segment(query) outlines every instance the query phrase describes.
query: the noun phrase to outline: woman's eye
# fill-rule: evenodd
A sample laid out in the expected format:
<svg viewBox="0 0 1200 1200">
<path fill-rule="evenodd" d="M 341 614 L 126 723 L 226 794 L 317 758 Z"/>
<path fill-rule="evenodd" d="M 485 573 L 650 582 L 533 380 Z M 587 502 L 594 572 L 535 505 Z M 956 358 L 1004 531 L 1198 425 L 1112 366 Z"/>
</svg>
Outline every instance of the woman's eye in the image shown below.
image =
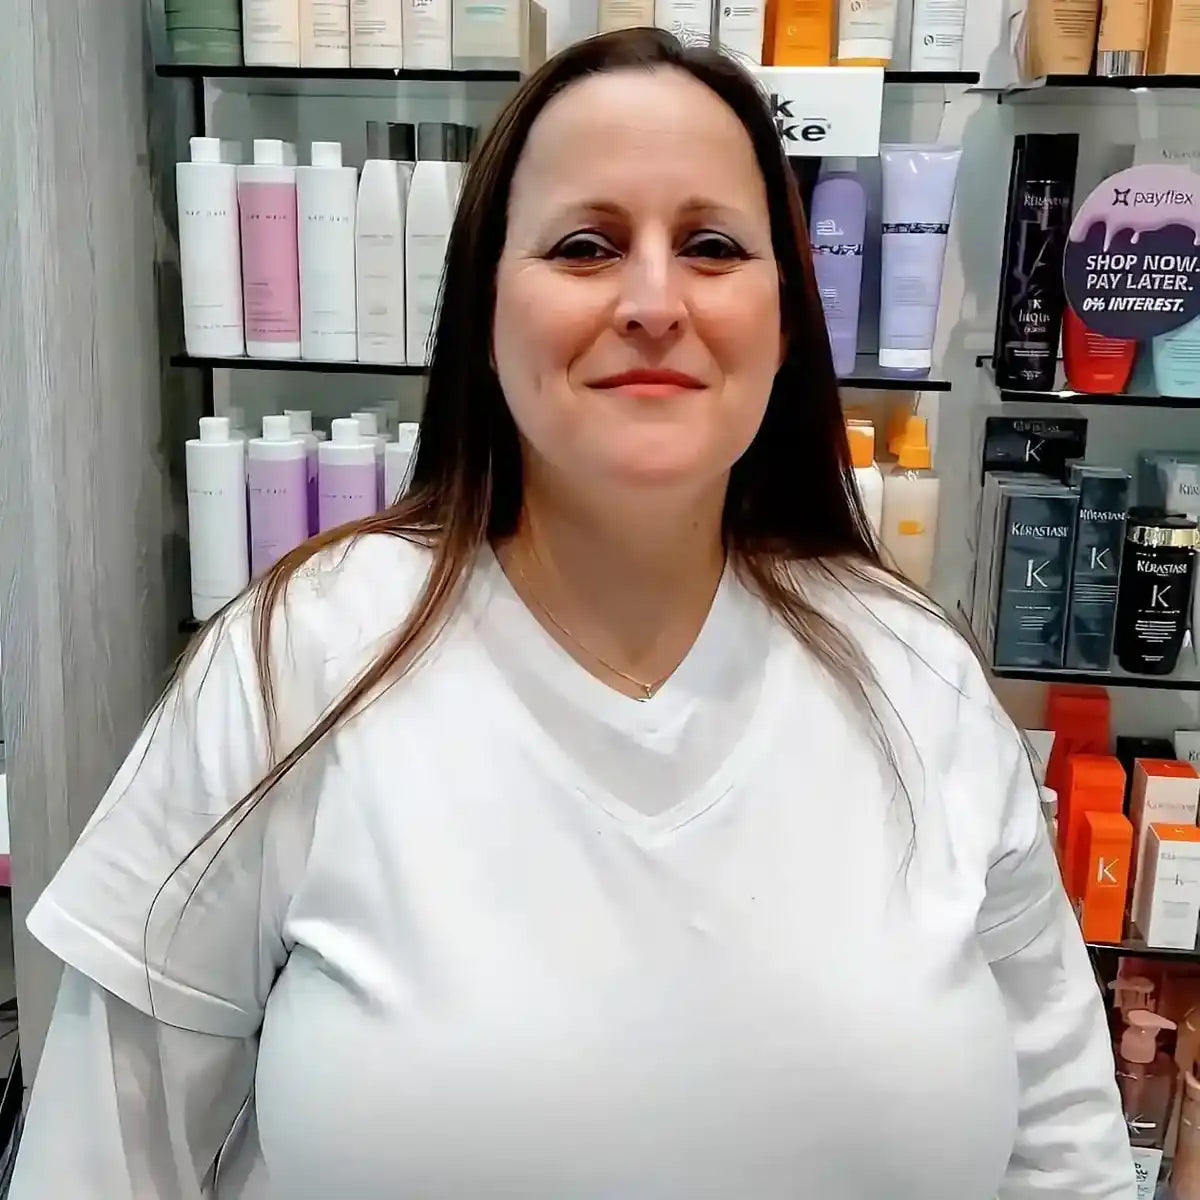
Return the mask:
<svg viewBox="0 0 1200 1200">
<path fill-rule="evenodd" d="M 744 259 L 746 255 L 743 249 L 729 237 L 709 231 L 704 231 L 692 235 L 684 245 L 681 252 L 686 256 L 718 261 Z"/>
<path fill-rule="evenodd" d="M 617 252 L 607 240 L 597 234 L 575 234 L 564 239 L 551 250 L 549 257 L 575 262 L 597 262 L 617 257 Z"/>
</svg>

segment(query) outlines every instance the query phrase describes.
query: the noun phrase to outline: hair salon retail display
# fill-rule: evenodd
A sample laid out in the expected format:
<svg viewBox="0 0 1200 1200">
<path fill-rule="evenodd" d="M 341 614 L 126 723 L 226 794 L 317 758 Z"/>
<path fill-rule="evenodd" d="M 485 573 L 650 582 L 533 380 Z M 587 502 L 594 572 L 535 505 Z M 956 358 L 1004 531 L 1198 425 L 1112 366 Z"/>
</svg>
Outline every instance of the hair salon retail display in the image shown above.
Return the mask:
<svg viewBox="0 0 1200 1200">
<path fill-rule="evenodd" d="M 367 156 L 360 171 L 345 162 L 341 143 L 313 142 L 307 165 L 297 165 L 296 147 L 286 141 L 255 139 L 252 163 L 241 163 L 242 145 L 213 138 L 191 138 L 191 160 L 177 165 L 185 346 L 192 357 L 272 359 L 424 366 L 446 251 L 475 128 L 449 123 L 367 123 Z M 868 181 L 856 160 L 829 160 L 814 188 L 810 226 L 814 271 L 839 377 L 854 377 L 862 327 L 878 332 L 876 375 L 917 382 L 929 375 L 960 151 L 951 146 L 886 144 Z M 879 311 L 863 311 L 864 273 L 879 287 Z"/>
<path fill-rule="evenodd" d="M 994 667 L 1107 671 L 1115 663 L 1128 673 L 1156 676 L 1169 675 L 1178 665 L 1188 630 L 1197 628 L 1194 580 L 1200 540 L 1200 450 L 1140 451 L 1135 480 L 1122 468 L 1085 462 L 1086 422 L 1080 419 L 1021 419 L 988 417 L 984 434 L 982 498 L 976 520 L 974 594 L 968 615 Z"/>
<path fill-rule="evenodd" d="M 529 72 L 544 60 L 546 52 L 546 9 L 530 0 L 239 0 L 168 0 L 166 15 L 168 42 L 175 62 L 182 64 L 325 69 L 506 70 Z M 691 45 L 716 44 L 749 65 L 808 66 L 887 66 L 893 61 L 898 26 L 906 30 L 908 69 L 924 72 L 956 72 L 961 69 L 966 0 L 736 0 L 590 0 L 595 33 L 656 24 Z M 911 3 L 911 20 L 899 19 L 898 6 Z"/>
<path fill-rule="evenodd" d="M 1072 210 L 1078 139 L 1075 134 L 1028 134 L 1014 141 L 993 358 L 996 385 L 1003 390 L 1045 392 L 1054 388 L 1061 333 L 1067 387 L 1082 393 L 1200 399 L 1200 174 L 1190 168 L 1200 161 L 1200 148 L 1188 143 L 1139 142 L 1134 151 L 1135 165 L 1106 178 Z"/>
<path fill-rule="evenodd" d="M 475 130 L 451 123 L 423 123 L 419 126 L 368 123 L 368 157 L 361 173 L 343 163 L 340 143 L 313 142 L 309 165 L 297 166 L 295 146 L 279 140 L 255 139 L 253 163 L 240 164 L 240 145 L 206 137 L 191 139 L 191 161 L 177 165 L 185 345 L 191 355 L 385 363 L 422 363 L 462 175 Z"/>
<path fill-rule="evenodd" d="M 1049 75 L 1088 75 L 1093 69 L 1097 75 L 1112 77 L 1163 74 L 1190 74 L 1200 72 L 1200 27 L 1193 6 L 1183 0 L 1017 0 L 1010 23 L 1011 43 L 1023 81 Z"/>
<path fill-rule="evenodd" d="M 186 443 L 186 462 L 193 615 L 199 622 L 209 619 L 282 556 L 315 533 L 370 515 L 395 502 L 407 489 L 418 438 L 416 423 L 395 423 L 395 441 L 379 431 L 393 424 L 391 407 L 358 412 L 331 422 L 332 437 L 313 429 L 311 412 L 295 410 L 262 418 L 262 437 L 248 437 L 225 416 L 201 418 L 198 437 Z"/>
</svg>

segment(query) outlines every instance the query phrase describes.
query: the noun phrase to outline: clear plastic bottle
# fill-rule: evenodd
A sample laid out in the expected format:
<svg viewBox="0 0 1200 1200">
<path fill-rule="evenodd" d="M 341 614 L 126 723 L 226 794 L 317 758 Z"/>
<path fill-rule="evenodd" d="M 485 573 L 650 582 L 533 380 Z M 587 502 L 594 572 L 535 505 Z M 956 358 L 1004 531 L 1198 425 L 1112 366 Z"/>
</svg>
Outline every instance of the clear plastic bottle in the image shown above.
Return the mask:
<svg viewBox="0 0 1200 1200">
<path fill-rule="evenodd" d="M 1173 1022 L 1149 1010 L 1131 1010 L 1125 1015 L 1126 1025 L 1117 1050 L 1117 1079 L 1130 1140 L 1138 1183 L 1138 1200 L 1153 1200 L 1173 1105 L 1177 1076 L 1174 1059 L 1157 1047 L 1157 1037 L 1163 1031 L 1177 1028 Z"/>
</svg>

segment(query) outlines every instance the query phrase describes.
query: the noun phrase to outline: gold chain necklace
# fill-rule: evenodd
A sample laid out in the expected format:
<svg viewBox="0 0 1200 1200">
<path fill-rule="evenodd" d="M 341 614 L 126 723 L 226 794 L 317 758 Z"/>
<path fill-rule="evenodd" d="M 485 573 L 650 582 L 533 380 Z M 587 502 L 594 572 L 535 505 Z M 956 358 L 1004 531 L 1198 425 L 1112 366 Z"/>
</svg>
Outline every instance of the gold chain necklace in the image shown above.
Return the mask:
<svg viewBox="0 0 1200 1200">
<path fill-rule="evenodd" d="M 634 677 L 613 665 L 578 639 L 554 614 L 537 595 L 517 556 L 513 556 L 512 562 L 527 592 L 534 603 L 548 621 L 583 654 L 613 674 L 641 691 L 643 695 L 632 697 L 639 702 L 649 701 L 670 677 L 674 673 L 674 669 L 655 682 L 647 683 Z M 531 550 L 531 556 L 537 558 Z"/>
</svg>

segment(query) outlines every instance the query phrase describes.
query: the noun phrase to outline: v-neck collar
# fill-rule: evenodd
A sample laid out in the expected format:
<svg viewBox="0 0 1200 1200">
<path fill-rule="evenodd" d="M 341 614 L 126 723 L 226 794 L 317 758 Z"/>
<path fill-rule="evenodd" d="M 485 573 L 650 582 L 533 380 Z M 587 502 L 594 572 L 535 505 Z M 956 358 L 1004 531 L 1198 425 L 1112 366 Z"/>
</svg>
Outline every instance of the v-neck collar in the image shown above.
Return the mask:
<svg viewBox="0 0 1200 1200">
<path fill-rule="evenodd" d="M 732 566 L 726 568 L 701 631 L 677 670 L 650 700 L 641 701 L 618 692 L 585 669 L 545 629 L 512 586 L 490 547 L 481 552 L 466 599 L 479 639 L 513 696 L 535 720 L 514 722 L 514 729 L 536 739 L 539 754 L 569 788 L 605 809 L 614 818 L 648 832 L 677 828 L 710 807 L 728 790 L 743 751 L 769 723 L 760 719 L 766 701 L 769 651 L 777 630 L 768 608 L 742 584 Z"/>
</svg>

